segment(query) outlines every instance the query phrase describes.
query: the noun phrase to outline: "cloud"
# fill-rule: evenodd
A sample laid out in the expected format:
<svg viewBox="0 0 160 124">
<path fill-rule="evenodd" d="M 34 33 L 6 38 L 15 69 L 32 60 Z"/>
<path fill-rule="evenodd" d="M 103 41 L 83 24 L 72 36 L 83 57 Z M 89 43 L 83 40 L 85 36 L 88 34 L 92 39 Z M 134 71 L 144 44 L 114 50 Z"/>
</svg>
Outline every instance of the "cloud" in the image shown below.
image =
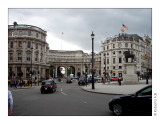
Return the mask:
<svg viewBox="0 0 160 124">
<path fill-rule="evenodd" d="M 95 48 L 95 52 L 99 52 L 101 48 L 99 47 L 101 46 L 100 42 L 105 40 L 107 37 L 116 35 L 121 32 L 122 23 L 123 24 L 127 25 L 129 29 L 125 33 L 137 34 L 141 36 L 143 36 L 146 31 L 150 37 L 151 36 L 152 22 L 152 9 L 9 9 L 9 24 L 13 24 L 14 20 L 18 22 L 18 24 L 25 24 L 37 26 L 47 31 L 48 33 L 48 37 L 47 41 L 50 45 L 50 49 L 59 49 L 59 44 L 51 45 L 50 43 L 55 40 L 60 41 L 62 38 L 62 32 L 64 32 L 63 39 L 65 44 L 70 44 L 70 46 L 74 46 L 74 48 L 92 52 L 91 51 L 92 47 L 90 34 L 91 35 L 92 31 L 94 31 L 95 35 L 95 42 L 94 40 Z M 69 49 L 68 45 L 66 49 Z M 65 49 L 64 46 L 63 49 Z"/>
</svg>

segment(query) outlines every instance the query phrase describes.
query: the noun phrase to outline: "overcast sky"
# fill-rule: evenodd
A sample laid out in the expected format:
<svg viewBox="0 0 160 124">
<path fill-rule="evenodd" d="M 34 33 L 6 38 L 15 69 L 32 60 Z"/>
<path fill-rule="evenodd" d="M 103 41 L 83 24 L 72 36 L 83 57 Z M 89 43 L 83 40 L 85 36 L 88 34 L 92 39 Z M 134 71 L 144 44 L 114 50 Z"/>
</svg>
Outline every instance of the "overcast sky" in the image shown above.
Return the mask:
<svg viewBox="0 0 160 124">
<path fill-rule="evenodd" d="M 13 25 L 14 20 L 19 24 L 24 24 L 37 26 L 47 31 L 47 41 L 49 44 L 50 49 L 55 50 L 82 50 L 85 52 L 91 53 L 92 49 L 92 44 L 90 36 L 93 30 L 95 37 L 94 44 L 94 48 L 96 53 L 100 52 L 101 48 L 101 41 L 104 41 L 108 37 L 113 37 L 121 33 L 122 24 L 126 25 L 129 30 L 125 29 L 125 33 L 132 34 L 137 34 L 143 37 L 146 32 L 151 38 L 152 34 L 152 9 L 84 9 L 9 9 L 9 25 Z M 64 33 L 62 36 L 62 32 Z"/>
</svg>

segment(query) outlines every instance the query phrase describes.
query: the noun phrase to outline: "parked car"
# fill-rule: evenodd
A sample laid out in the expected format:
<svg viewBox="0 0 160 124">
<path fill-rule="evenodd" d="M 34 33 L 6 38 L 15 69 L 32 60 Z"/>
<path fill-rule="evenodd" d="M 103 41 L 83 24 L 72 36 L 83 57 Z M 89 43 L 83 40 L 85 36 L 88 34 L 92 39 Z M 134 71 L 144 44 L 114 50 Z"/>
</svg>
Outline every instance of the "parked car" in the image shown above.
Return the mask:
<svg viewBox="0 0 160 124">
<path fill-rule="evenodd" d="M 72 79 L 69 77 L 68 76 L 66 83 L 72 83 Z"/>
<path fill-rule="evenodd" d="M 78 84 L 79 85 L 85 85 L 86 83 L 85 78 L 83 77 L 79 79 Z"/>
<path fill-rule="evenodd" d="M 53 81 L 55 80 L 46 80 L 42 81 L 42 83 L 40 89 L 41 93 L 49 92 L 53 92 L 52 93 L 56 91 L 57 86 L 55 82 Z"/>
<path fill-rule="evenodd" d="M 112 78 L 111 76 L 111 81 L 118 81 L 118 77 L 113 76 Z"/>
<path fill-rule="evenodd" d="M 116 115 L 123 115 L 124 113 L 131 112 L 140 112 L 138 113 L 143 112 L 145 114 L 152 115 L 152 85 L 149 85 L 133 94 L 128 95 L 124 96 L 121 96 L 117 98 L 113 99 L 109 102 L 109 109 Z"/>
</svg>

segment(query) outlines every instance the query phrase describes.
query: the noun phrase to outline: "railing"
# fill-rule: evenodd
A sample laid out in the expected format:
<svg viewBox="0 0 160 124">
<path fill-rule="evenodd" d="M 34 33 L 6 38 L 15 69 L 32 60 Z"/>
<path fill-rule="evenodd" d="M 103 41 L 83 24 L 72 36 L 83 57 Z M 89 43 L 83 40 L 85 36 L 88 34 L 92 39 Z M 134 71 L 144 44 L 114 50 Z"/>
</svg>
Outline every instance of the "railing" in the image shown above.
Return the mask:
<svg viewBox="0 0 160 124">
<path fill-rule="evenodd" d="M 19 25 L 15 26 L 13 25 L 9 25 L 8 28 L 25 28 L 34 29 L 34 30 L 46 32 L 46 31 L 41 29 L 41 28 L 35 26 L 29 25 Z"/>
</svg>

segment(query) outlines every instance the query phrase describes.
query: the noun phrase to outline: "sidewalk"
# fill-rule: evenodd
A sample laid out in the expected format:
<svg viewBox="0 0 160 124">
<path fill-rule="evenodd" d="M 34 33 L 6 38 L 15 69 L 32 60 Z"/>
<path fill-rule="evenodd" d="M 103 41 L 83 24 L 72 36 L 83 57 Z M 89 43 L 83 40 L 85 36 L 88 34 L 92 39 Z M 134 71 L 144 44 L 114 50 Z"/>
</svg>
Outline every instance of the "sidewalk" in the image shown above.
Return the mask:
<svg viewBox="0 0 160 124">
<path fill-rule="evenodd" d="M 110 84 L 106 83 L 104 84 L 100 83 L 96 83 L 94 84 L 95 88 L 96 89 L 92 89 L 92 85 L 91 83 L 87 86 L 82 86 L 81 88 L 86 91 L 91 92 L 97 93 L 108 94 L 123 95 L 134 93 L 144 87 L 148 85 L 152 84 L 151 80 L 149 80 L 149 84 L 146 84 L 145 81 L 139 81 L 139 83 L 127 84 L 123 84 L 123 81 L 122 84 L 123 85 L 119 86 L 117 81 L 111 82 Z"/>
</svg>

